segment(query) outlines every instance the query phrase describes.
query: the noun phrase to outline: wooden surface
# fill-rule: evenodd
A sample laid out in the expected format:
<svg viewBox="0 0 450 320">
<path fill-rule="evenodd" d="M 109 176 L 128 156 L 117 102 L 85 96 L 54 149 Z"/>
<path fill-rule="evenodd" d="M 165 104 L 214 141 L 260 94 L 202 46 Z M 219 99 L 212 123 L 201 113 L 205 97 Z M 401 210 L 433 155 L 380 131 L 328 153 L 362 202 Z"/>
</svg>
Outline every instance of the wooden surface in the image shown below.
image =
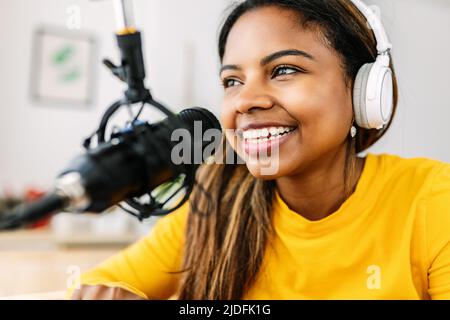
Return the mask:
<svg viewBox="0 0 450 320">
<path fill-rule="evenodd" d="M 37 293 L 21 295 L 13 296 L 0 297 L 0 300 L 65 300 L 66 298 L 66 291 L 58 291 L 54 292 L 51 292 Z"/>
<path fill-rule="evenodd" d="M 110 247 L 123 247 L 137 240 L 138 236 L 132 233 L 128 233 L 115 235 L 96 234 L 74 234 L 62 235 L 54 233 L 48 229 L 44 229 L 40 230 L 22 230 L 10 232 L 0 232 L 0 250 L 14 250 L 45 249 L 57 249 L 63 247 L 79 247 L 83 246 L 91 248 Z"/>
<path fill-rule="evenodd" d="M 0 299 L 5 297 L 27 299 L 54 299 L 63 298 L 62 294 L 66 289 L 68 281 L 75 269 L 84 272 L 91 268 L 133 242 L 134 238 L 127 236 L 108 243 L 105 238 L 99 239 L 80 236 L 72 242 L 61 242 L 46 231 L 21 231 L 12 233 L 0 233 Z"/>
</svg>

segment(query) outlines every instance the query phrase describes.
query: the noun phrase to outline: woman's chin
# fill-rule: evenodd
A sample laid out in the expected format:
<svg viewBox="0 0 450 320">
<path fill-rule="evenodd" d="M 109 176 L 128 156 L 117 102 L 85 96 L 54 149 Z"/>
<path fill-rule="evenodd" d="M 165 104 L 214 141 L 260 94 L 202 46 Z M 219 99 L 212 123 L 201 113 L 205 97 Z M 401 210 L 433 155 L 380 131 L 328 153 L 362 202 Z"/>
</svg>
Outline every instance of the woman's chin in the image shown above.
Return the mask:
<svg viewBox="0 0 450 320">
<path fill-rule="evenodd" d="M 246 161 L 246 165 L 249 171 L 255 178 L 263 180 L 273 180 L 278 178 L 283 175 L 279 162 L 272 161 L 268 162 L 254 161 Z"/>
</svg>

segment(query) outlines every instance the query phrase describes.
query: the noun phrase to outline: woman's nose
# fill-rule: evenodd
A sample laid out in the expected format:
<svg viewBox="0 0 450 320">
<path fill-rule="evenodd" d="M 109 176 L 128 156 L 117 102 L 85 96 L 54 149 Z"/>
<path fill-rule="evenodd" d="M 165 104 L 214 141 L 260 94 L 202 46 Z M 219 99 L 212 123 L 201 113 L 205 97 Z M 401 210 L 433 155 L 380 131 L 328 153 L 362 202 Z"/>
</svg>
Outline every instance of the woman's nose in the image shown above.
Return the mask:
<svg viewBox="0 0 450 320">
<path fill-rule="evenodd" d="M 274 99 L 266 92 L 260 89 L 252 88 L 249 87 L 242 89 L 237 98 L 235 106 L 237 112 L 242 113 L 247 113 L 254 109 L 269 109 L 273 107 L 274 103 Z"/>
</svg>

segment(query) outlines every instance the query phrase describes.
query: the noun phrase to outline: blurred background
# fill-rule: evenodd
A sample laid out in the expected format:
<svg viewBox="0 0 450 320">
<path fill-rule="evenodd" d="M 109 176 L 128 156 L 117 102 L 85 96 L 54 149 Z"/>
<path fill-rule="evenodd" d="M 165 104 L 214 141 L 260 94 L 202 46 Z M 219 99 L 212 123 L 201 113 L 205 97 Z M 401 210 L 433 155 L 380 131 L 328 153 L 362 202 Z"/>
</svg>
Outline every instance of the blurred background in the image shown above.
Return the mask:
<svg viewBox="0 0 450 320">
<path fill-rule="evenodd" d="M 121 97 L 124 86 L 100 63 L 105 56 L 118 63 L 119 57 L 113 32 L 116 28 L 112 1 L 66 0 L 0 0 L 0 176 L 0 213 L 17 204 L 39 198 L 73 157 L 82 151 L 82 141 L 95 130 L 102 114 L 113 101 Z M 450 58 L 450 0 L 374 0 L 367 2 L 378 7 L 394 48 L 393 53 L 400 89 L 400 101 L 394 125 L 381 141 L 368 152 L 392 153 L 407 157 L 427 157 L 450 162 Z M 222 91 L 218 75 L 219 63 L 216 45 L 219 26 L 225 16 L 226 10 L 233 0 L 133 0 L 136 26 L 142 31 L 148 85 L 156 99 L 175 111 L 194 106 L 207 107 L 219 116 Z M 0 233 L 0 297 L 64 290 L 70 276 L 88 268 L 147 233 L 156 220 L 152 219 L 141 223 L 116 208 L 101 215 L 79 215 L 61 214 L 18 231 Z"/>
</svg>

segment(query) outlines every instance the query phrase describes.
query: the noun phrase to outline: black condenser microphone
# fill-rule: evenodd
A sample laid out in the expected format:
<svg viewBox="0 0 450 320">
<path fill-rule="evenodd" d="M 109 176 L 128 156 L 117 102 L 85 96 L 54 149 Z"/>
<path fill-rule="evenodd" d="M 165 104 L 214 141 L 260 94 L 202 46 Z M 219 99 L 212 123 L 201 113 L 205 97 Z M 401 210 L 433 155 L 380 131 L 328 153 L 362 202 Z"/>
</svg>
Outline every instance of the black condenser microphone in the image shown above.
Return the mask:
<svg viewBox="0 0 450 320">
<path fill-rule="evenodd" d="M 113 134 L 108 142 L 104 142 L 80 156 L 74 159 L 67 169 L 56 180 L 54 190 L 41 200 L 24 208 L 19 208 L 0 221 L 0 229 L 15 228 L 24 223 L 30 223 L 58 210 L 69 209 L 73 211 L 99 213 L 127 199 L 142 196 L 162 184 L 183 175 L 189 177 L 188 182 L 192 188 L 195 177 L 195 171 L 201 163 L 193 161 L 195 154 L 201 154 L 203 160 L 203 152 L 208 145 L 210 150 L 215 150 L 220 141 L 205 141 L 205 132 L 213 128 L 221 136 L 221 125 L 214 115 L 206 109 L 198 108 L 185 109 L 176 116 L 169 117 L 162 121 L 154 124 L 143 122 L 131 125 L 126 130 Z M 185 146 L 191 149 L 189 161 L 177 162 L 172 159 L 172 150 L 180 141 L 172 141 L 172 133 L 178 129 L 189 133 L 190 140 Z"/>
</svg>

